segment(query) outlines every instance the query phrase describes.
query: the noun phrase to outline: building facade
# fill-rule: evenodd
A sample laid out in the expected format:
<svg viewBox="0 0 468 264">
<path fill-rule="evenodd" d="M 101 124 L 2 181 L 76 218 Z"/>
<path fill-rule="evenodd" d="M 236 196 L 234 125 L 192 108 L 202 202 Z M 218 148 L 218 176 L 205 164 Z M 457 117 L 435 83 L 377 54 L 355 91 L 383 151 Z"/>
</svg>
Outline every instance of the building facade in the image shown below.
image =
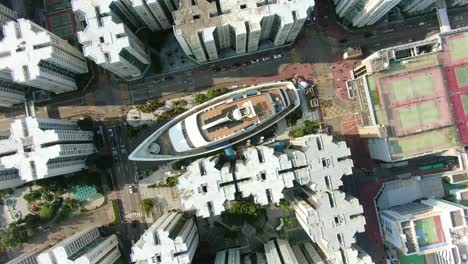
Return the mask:
<svg viewBox="0 0 468 264">
<path fill-rule="evenodd" d="M 335 0 L 336 10 L 337 15 L 345 21 L 355 27 L 362 27 L 372 25 L 381 19 L 393 8 L 400 3 L 401 0 Z"/>
<path fill-rule="evenodd" d="M 11 125 L 9 139 L 4 139 L 0 141 L 1 148 L 0 151 L 0 189 L 12 188 L 31 181 L 76 172 L 86 168 L 86 157 L 96 151 L 93 141 L 94 136 L 93 132 L 80 130 L 76 122 L 64 120 L 25 117 L 27 118 L 15 120 Z"/>
<path fill-rule="evenodd" d="M 99 263 L 112 264 L 117 262 L 121 255 L 118 245 L 118 239 L 115 234 L 105 237 L 101 235 L 97 227 L 92 227 L 70 237 L 38 255 L 37 260 L 38 264 L 60 264 Z"/>
<path fill-rule="evenodd" d="M 126 7 L 123 2 L 115 1 L 78 1 L 72 1 L 72 6 L 81 26 L 77 36 L 79 41 L 83 46 L 83 52 L 86 57 L 92 60 L 97 64 L 118 76 L 124 79 L 133 79 L 142 77 L 144 73 L 148 68 L 150 64 L 150 57 L 143 44 L 134 33 L 136 21 L 136 18 L 129 13 L 131 9 L 124 9 L 128 12 L 121 11 Z M 143 13 L 149 12 L 149 8 L 140 1 L 141 5 L 137 5 L 137 1 L 133 1 L 136 9 Z M 148 13 L 146 17 L 155 18 Z"/>
<path fill-rule="evenodd" d="M 439 259 L 446 261 L 440 263 L 462 263 L 460 259 L 461 255 L 457 244 L 455 244 L 456 239 L 452 235 L 457 230 L 462 230 L 466 228 L 467 224 L 468 207 L 441 200 L 429 199 L 396 206 L 380 212 L 380 223 L 382 227 L 383 237 L 386 242 L 394 247 L 404 255 L 425 255 L 435 253 Z M 466 245 L 461 244 L 461 252 L 466 252 Z"/>
<path fill-rule="evenodd" d="M 402 0 L 400 4 L 399 5 L 402 9 L 403 12 L 412 14 L 413 13 L 418 13 L 426 10 L 437 1 L 435 0 L 428 0 L 416 1 L 406 0 Z"/>
<path fill-rule="evenodd" d="M 191 263 L 197 248 L 199 241 L 197 226 L 192 216 L 185 213 L 176 212 L 167 213 L 162 216 L 148 228 L 138 241 L 132 247 L 132 251 L 130 256 L 132 263 L 142 264 L 151 263 L 162 263 L 185 264 Z"/>
<path fill-rule="evenodd" d="M 5 25 L 7 22 L 12 21 L 16 21 L 18 17 L 16 12 L 3 5 L 0 4 L 0 26 Z M 1 28 L 0 30 L 1 32 Z"/>
<path fill-rule="evenodd" d="M 37 249 L 31 252 L 28 252 L 21 255 L 7 262 L 6 264 L 38 264 L 37 257 L 37 256 L 43 252 L 48 249 L 48 247 L 44 247 L 46 248 Z"/>
<path fill-rule="evenodd" d="M 7 106 L 24 101 L 24 90 L 26 86 L 34 87 L 56 93 L 60 93 L 72 91 L 78 89 L 76 79 L 78 75 L 86 73 L 88 70 L 86 60 L 80 51 L 66 41 L 47 31 L 43 28 L 28 20 L 18 18 L 18 22 L 12 21 L 3 26 L 3 31 L 4 37 L 0 42 L 0 53 L 3 54 L 0 58 L 0 93 L 2 97 L 0 100 L 0 105 Z"/>
<path fill-rule="evenodd" d="M 309 10 L 313 8 L 313 2 L 302 0 L 285 1 L 281 0 L 274 2 L 267 1 L 261 3 L 250 0 L 241 2 L 235 1 L 223 1 L 218 4 L 207 0 L 198 1 L 182 0 L 178 10 L 173 12 L 175 26 L 173 28 L 175 36 L 185 53 L 198 62 L 202 63 L 228 57 L 257 51 L 263 42 L 269 47 L 276 47 L 291 43 L 295 40 L 307 18 Z"/>
</svg>

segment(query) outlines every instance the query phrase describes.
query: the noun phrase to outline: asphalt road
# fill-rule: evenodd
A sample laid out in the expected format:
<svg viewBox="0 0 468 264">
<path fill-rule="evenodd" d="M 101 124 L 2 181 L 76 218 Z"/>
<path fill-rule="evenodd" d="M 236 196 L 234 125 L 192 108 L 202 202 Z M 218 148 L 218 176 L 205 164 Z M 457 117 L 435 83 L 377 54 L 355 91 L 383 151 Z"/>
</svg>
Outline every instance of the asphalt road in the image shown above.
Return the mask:
<svg viewBox="0 0 468 264">
<path fill-rule="evenodd" d="M 216 72 L 212 69 L 208 69 L 201 73 L 189 71 L 178 73 L 176 78 L 159 82 L 156 80 L 140 80 L 129 85 L 130 96 L 132 103 L 142 103 L 152 98 L 183 93 L 187 94 L 200 89 L 205 89 L 217 85 L 230 86 L 235 85 L 238 80 L 244 78 L 275 75 L 279 73 L 280 65 L 291 63 L 291 58 L 290 54 L 286 53 L 281 58 L 262 61 L 253 64 L 234 66 L 231 68 Z"/>
<path fill-rule="evenodd" d="M 140 203 L 141 199 L 135 177 L 136 173 L 134 163 L 128 159 L 128 144 L 126 127 L 120 124 L 105 128 L 108 137 L 108 141 L 112 152 L 113 163 L 112 174 L 113 185 L 120 203 L 119 202 L 122 222 L 120 236 L 124 238 L 125 243 L 130 243 L 130 241 L 137 241 L 146 228 L 143 219 L 143 214 L 141 210 Z M 138 224 L 134 225 L 131 223 L 136 220 Z M 132 246 L 129 244 L 124 248 L 129 248 Z M 131 194 L 129 188 L 133 188 Z"/>
<path fill-rule="evenodd" d="M 272 59 L 252 64 L 238 66 L 239 63 L 232 62 L 200 70 L 189 70 L 178 73 L 168 79 L 159 80 L 152 78 L 136 81 L 129 84 L 131 103 L 142 103 L 149 99 L 164 96 L 178 96 L 182 94 L 219 85 L 228 86 L 234 85 L 239 79 L 276 75 L 282 65 L 298 62 L 307 63 L 329 63 L 331 58 L 322 52 L 320 42 L 336 45 L 335 53 L 341 54 L 349 46 L 360 46 L 367 54 L 388 47 L 424 39 L 439 32 L 439 26 L 436 16 L 430 14 L 425 16 L 411 18 L 402 23 L 381 27 L 375 27 L 353 33 L 348 33 L 346 38 L 332 40 L 327 33 L 328 28 L 318 28 L 314 25 L 308 26 L 305 33 L 294 47 L 296 53 L 300 54 L 299 58 L 293 58 L 289 52 L 283 53 L 283 57 L 279 59 Z M 463 26 L 468 19 L 468 10 L 450 10 L 449 13 L 453 28 Z M 230 68 L 215 72 L 216 68 Z"/>
</svg>

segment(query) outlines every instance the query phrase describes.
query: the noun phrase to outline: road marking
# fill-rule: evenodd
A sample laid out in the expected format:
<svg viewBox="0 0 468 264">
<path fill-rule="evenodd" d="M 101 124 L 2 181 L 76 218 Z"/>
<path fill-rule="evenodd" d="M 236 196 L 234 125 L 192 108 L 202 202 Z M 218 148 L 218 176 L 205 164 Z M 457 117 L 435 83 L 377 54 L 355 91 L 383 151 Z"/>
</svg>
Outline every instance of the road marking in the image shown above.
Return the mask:
<svg viewBox="0 0 468 264">
<path fill-rule="evenodd" d="M 125 214 L 125 218 L 128 219 L 135 219 L 143 216 L 143 213 L 139 212 L 133 212 Z"/>
</svg>

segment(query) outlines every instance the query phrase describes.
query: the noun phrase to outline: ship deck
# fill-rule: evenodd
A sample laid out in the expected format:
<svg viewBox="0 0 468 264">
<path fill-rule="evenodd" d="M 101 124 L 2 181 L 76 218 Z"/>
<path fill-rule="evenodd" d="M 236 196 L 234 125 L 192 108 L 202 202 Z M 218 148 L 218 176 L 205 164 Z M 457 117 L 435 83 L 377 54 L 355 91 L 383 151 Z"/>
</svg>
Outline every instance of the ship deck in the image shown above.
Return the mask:
<svg viewBox="0 0 468 264">
<path fill-rule="evenodd" d="M 222 115 L 224 110 L 230 107 L 237 107 L 246 101 L 253 100 L 258 108 L 254 110 L 264 115 L 262 122 L 257 123 L 252 129 L 247 129 L 242 133 L 232 135 L 223 139 L 219 139 L 214 143 L 203 147 L 199 147 L 185 151 L 180 152 L 175 150 L 171 142 L 171 138 L 169 135 L 169 127 L 151 136 L 153 139 L 149 138 L 132 153 L 134 160 L 168 160 L 180 158 L 185 158 L 212 152 L 220 149 L 224 146 L 240 143 L 277 122 L 283 118 L 300 104 L 296 91 L 281 83 L 277 85 L 273 84 L 268 87 L 259 87 L 256 94 L 241 92 L 244 96 L 233 97 L 237 94 L 231 93 L 229 97 L 219 98 L 220 100 L 213 102 L 213 105 L 220 104 L 225 104 L 221 108 L 215 109 L 216 107 L 211 108 L 209 112 L 205 111 L 203 117 L 206 122 L 210 118 Z M 157 143 L 160 148 L 159 154 L 150 154 L 147 149 L 151 143 Z M 253 120 L 248 120 L 242 123 L 241 127 L 249 127 L 257 121 L 258 117 Z M 215 137 L 225 132 L 215 130 L 211 136 Z M 281 109 L 277 103 L 284 98 L 283 106 L 288 105 Z M 171 121 L 171 123 L 179 122 L 190 115 L 186 115 L 177 121 Z M 227 129 L 236 130 L 235 126 Z M 270 106 L 265 105 L 267 99 Z M 189 127 L 185 133 L 190 133 Z M 274 110 L 278 114 L 273 114 Z M 267 90 L 269 95 L 266 95 Z M 200 122 L 200 127 L 203 126 Z M 280 91 L 281 88 L 285 90 Z"/>
<path fill-rule="evenodd" d="M 273 106 L 269 98 L 266 94 L 259 94 L 220 104 L 214 107 L 208 109 L 198 115 L 198 124 L 199 128 L 205 125 L 225 117 L 235 109 L 239 108 L 249 103 L 253 106 L 255 112 L 255 116 L 247 117 L 242 120 L 229 122 L 206 130 L 200 129 L 204 138 L 208 141 L 214 141 L 239 132 L 240 131 L 258 123 L 267 118 L 273 114 L 272 110 Z"/>
</svg>

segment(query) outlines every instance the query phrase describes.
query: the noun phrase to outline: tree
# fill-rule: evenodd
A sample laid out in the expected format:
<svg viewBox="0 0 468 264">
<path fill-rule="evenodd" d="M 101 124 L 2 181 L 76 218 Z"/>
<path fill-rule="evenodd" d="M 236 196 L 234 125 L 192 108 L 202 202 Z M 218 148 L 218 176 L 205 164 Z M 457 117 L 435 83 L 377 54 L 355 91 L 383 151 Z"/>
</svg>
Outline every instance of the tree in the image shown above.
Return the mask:
<svg viewBox="0 0 468 264">
<path fill-rule="evenodd" d="M 40 190 L 37 190 L 30 192 L 24 195 L 23 194 L 23 199 L 24 199 L 29 203 L 33 202 L 41 198 L 42 192 L 38 191 Z"/>
<path fill-rule="evenodd" d="M 299 128 L 288 132 L 288 136 L 291 137 L 295 138 L 304 136 L 304 132 L 303 129 Z"/>
<path fill-rule="evenodd" d="M 319 123 L 316 121 L 312 121 L 309 120 L 305 121 L 303 126 L 302 127 L 303 130 L 305 135 L 313 134 L 317 133 L 320 127 Z"/>
<path fill-rule="evenodd" d="M 144 212 L 148 215 L 151 210 L 153 209 L 154 205 L 153 200 L 149 199 L 143 199 L 141 202 L 141 206 Z"/>
<path fill-rule="evenodd" d="M 77 125 L 79 126 L 81 130 L 89 131 L 93 131 L 94 129 L 94 123 L 93 119 L 89 116 L 84 116 L 83 119 L 77 121 Z"/>
<path fill-rule="evenodd" d="M 169 187 L 173 187 L 177 186 L 178 180 L 177 182 L 177 177 L 173 176 L 174 177 L 168 177 L 166 180 L 167 184 Z"/>
<path fill-rule="evenodd" d="M 285 212 L 289 212 L 290 208 L 290 203 L 287 201 L 283 199 L 281 201 L 280 199 L 279 207 L 283 209 Z"/>
<path fill-rule="evenodd" d="M 13 224 L 9 224 L 6 230 L 0 230 L 0 239 L 1 247 L 4 248 L 10 248 L 15 247 L 20 244 L 27 242 L 29 238 L 32 234 L 32 229 L 26 228 L 15 223 L 11 223 Z"/>
<path fill-rule="evenodd" d="M 53 206 L 45 205 L 43 205 L 39 213 L 40 218 L 42 221 L 46 221 L 51 219 L 55 211 Z"/>
<path fill-rule="evenodd" d="M 51 193 L 44 193 L 42 196 L 43 200 L 47 202 L 51 202 L 54 198 L 54 195 Z"/>
</svg>

